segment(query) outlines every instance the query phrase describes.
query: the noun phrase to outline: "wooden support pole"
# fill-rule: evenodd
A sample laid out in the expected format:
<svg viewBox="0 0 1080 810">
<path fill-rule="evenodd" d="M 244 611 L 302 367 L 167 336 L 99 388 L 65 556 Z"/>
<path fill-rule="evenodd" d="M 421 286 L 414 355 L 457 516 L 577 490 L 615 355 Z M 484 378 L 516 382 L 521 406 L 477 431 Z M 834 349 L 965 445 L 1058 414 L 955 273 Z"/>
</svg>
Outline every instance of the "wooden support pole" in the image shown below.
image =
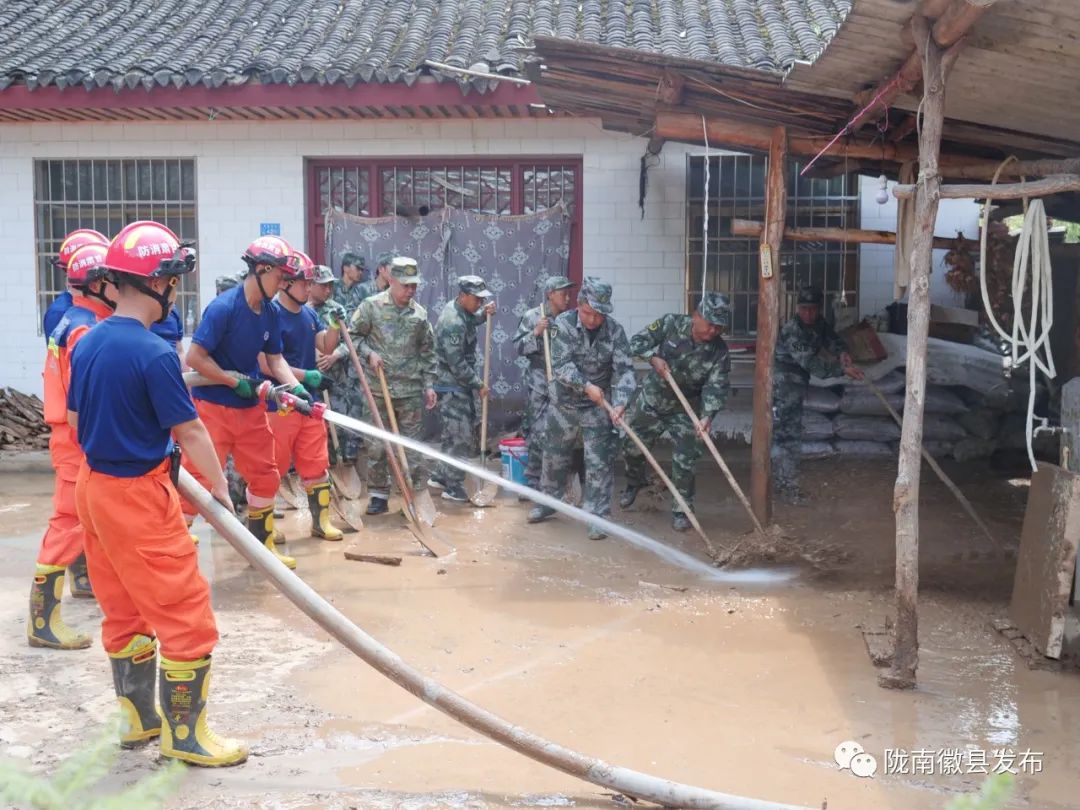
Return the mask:
<svg viewBox="0 0 1080 810">
<path fill-rule="evenodd" d="M 826 227 L 786 227 L 783 237 L 784 241 L 802 242 L 834 242 L 852 244 L 896 244 L 896 236 L 895 232 L 860 229 L 850 229 Z M 731 219 L 731 235 L 753 238 L 759 238 L 764 228 L 763 223 L 751 220 L 739 219 Z M 933 241 L 934 249 L 953 249 L 956 238 L 934 236 Z"/>
<path fill-rule="evenodd" d="M 780 253 L 784 230 L 786 209 L 787 133 L 784 127 L 776 127 L 771 135 L 766 186 L 766 225 L 760 236 L 759 287 L 753 404 L 751 491 L 751 502 L 759 522 L 764 525 L 771 522 L 772 498 L 772 479 L 771 462 L 772 428 L 773 362 L 780 321 Z"/>
<path fill-rule="evenodd" d="M 967 199 L 1019 199 L 1025 197 L 1040 197 L 1058 193 L 1080 191 L 1080 175 L 1056 175 L 1033 181 L 1008 184 L 977 184 L 941 185 L 940 198 Z M 915 185 L 896 185 L 893 190 L 893 195 L 900 200 L 915 196 Z"/>
<path fill-rule="evenodd" d="M 896 483 L 893 503 L 896 533 L 896 603 L 895 650 L 890 671 L 879 677 L 879 685 L 891 688 L 914 688 L 918 663 L 918 618 L 919 496 L 926 379 L 926 361 L 930 308 L 929 288 L 932 259 L 932 242 L 939 204 L 940 179 L 938 161 L 944 121 L 945 78 L 951 63 L 939 45 L 929 36 L 930 24 L 926 18 L 918 16 L 913 19 L 913 31 L 922 53 L 925 77 L 920 142 L 919 180 L 914 219 L 909 292 L 905 403 Z"/>
</svg>

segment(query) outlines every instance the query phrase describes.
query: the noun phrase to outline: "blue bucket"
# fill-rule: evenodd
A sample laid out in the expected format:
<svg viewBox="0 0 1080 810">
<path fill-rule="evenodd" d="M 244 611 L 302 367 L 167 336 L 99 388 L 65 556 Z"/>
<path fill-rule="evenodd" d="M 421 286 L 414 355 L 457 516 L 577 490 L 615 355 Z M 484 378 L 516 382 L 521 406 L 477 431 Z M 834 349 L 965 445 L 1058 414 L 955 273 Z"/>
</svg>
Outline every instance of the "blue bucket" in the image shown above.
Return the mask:
<svg viewBox="0 0 1080 810">
<path fill-rule="evenodd" d="M 528 461 L 528 452 L 525 446 L 524 439 L 510 439 L 499 444 L 501 456 L 502 478 L 521 484 L 526 485 L 525 472 Z"/>
</svg>

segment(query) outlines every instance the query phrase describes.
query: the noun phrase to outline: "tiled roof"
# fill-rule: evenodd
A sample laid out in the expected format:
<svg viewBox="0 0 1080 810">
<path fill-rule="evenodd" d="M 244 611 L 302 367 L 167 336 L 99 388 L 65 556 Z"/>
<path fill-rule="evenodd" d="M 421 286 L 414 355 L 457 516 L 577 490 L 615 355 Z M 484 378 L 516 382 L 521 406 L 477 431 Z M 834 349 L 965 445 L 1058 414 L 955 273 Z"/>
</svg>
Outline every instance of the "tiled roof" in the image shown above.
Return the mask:
<svg viewBox="0 0 1080 810">
<path fill-rule="evenodd" d="M 313 82 L 324 83 L 413 82 L 426 71 L 425 60 L 519 76 L 534 36 L 550 36 L 599 45 L 617 46 L 742 68 L 781 71 L 818 56 L 852 8 L 853 0 L 4 0 L 0 5 L 0 90 L 13 84 L 129 88 L 173 85 Z"/>
</svg>

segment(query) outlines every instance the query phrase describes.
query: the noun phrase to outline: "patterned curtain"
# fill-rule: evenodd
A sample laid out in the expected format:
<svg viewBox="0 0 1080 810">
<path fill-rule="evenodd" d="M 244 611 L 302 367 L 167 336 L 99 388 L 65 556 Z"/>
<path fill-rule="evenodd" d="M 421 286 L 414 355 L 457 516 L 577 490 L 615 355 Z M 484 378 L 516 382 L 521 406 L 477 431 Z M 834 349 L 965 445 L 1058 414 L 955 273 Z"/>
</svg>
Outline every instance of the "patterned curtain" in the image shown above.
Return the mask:
<svg viewBox="0 0 1080 810">
<path fill-rule="evenodd" d="M 373 268 L 376 256 L 384 251 L 416 258 L 423 280 L 416 299 L 426 307 L 433 326 L 446 303 L 454 300 L 458 275 L 480 275 L 494 294 L 498 309 L 493 321 L 490 381 L 492 392 L 489 433 L 496 435 L 517 429 L 525 403 L 524 370 L 528 364 L 518 355 L 512 339 L 523 311 L 540 303 L 542 283 L 551 275 L 567 275 L 571 226 L 565 207 L 561 204 L 540 213 L 516 216 L 487 215 L 443 208 L 424 217 L 365 218 L 330 210 L 326 216 L 326 255 L 337 272 L 342 257 L 347 251 L 362 254 Z M 482 371 L 485 329 L 478 329 L 478 368 Z"/>
</svg>

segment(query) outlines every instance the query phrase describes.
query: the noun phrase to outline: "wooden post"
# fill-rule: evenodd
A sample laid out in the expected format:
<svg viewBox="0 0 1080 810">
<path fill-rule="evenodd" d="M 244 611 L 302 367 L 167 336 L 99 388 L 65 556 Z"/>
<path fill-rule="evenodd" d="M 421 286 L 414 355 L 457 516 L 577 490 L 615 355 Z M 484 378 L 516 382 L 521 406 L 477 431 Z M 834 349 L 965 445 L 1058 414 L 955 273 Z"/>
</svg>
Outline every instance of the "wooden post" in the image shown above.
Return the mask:
<svg viewBox="0 0 1080 810">
<path fill-rule="evenodd" d="M 905 403 L 893 506 L 895 515 L 896 569 L 895 577 L 896 603 L 895 646 L 891 670 L 879 677 L 879 685 L 891 688 L 914 688 L 918 663 L 918 624 L 917 607 L 919 540 L 919 497 L 926 376 L 926 358 L 930 308 L 929 279 L 932 261 L 932 244 L 939 203 L 940 180 L 938 161 L 944 118 L 945 77 L 952 60 L 943 56 L 943 50 L 929 35 L 929 21 L 917 15 L 912 22 L 916 42 L 922 50 L 924 83 L 919 151 L 919 178 L 914 221 L 909 292 Z"/>
<path fill-rule="evenodd" d="M 787 133 L 784 127 L 775 127 L 771 134 L 766 191 L 766 222 L 760 241 L 759 286 L 753 406 L 751 490 L 751 503 L 759 521 L 763 525 L 771 522 L 772 494 L 771 448 L 772 431 L 773 360 L 780 323 L 780 252 L 785 226 L 786 201 Z"/>
</svg>

